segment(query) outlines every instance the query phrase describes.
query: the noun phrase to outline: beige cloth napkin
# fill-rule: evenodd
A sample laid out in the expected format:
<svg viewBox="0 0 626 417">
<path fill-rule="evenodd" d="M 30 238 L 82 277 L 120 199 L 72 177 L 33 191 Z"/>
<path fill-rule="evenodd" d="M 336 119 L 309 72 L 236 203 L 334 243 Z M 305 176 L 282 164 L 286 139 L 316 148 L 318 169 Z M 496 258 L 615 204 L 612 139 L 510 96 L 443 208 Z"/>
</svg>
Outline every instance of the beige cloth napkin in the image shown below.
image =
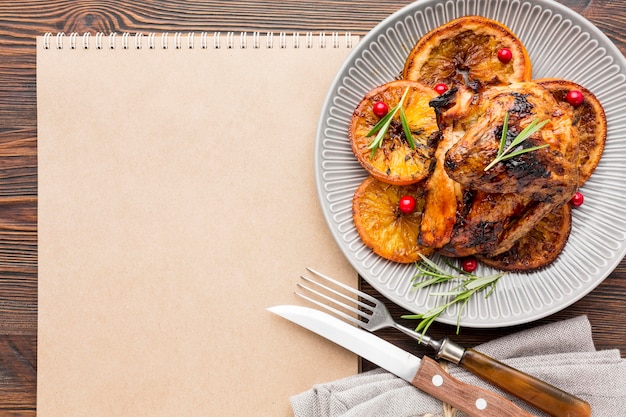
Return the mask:
<svg viewBox="0 0 626 417">
<path fill-rule="evenodd" d="M 613 417 L 626 415 L 626 360 L 622 359 L 618 350 L 595 351 L 590 323 L 584 315 L 576 318 L 537 327 L 488 342 L 474 348 L 524 372 L 535 376 L 589 402 L 592 408 L 592 417 Z M 317 385 L 310 390 L 290 398 L 295 417 L 364 417 L 368 416 L 385 417 L 460 417 L 466 414 L 455 410 L 415 388 L 403 380 L 381 369 L 352 376 L 333 382 Z M 456 365 L 449 365 L 448 370 L 451 375 L 462 381 L 496 391 L 538 417 L 547 415 L 540 411 L 506 394 Z"/>
</svg>

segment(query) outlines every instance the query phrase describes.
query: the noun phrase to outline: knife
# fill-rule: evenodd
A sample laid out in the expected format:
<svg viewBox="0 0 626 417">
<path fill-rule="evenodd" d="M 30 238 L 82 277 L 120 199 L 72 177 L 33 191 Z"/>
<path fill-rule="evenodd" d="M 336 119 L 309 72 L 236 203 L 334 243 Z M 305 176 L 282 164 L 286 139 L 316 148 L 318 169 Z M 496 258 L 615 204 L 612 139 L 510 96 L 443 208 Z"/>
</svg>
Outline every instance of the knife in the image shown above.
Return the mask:
<svg viewBox="0 0 626 417">
<path fill-rule="evenodd" d="M 296 295 L 370 332 L 387 327 L 393 327 L 424 345 L 434 348 L 437 352 L 435 358 L 444 359 L 461 366 L 497 387 L 554 417 L 590 417 L 591 409 L 587 402 L 534 377 L 504 364 L 473 349 L 466 349 L 447 338 L 437 340 L 398 324 L 391 316 L 384 303 L 369 295 L 333 279 L 310 268 L 306 268 L 313 274 L 336 287 L 347 291 L 346 295 L 316 280 L 301 276 L 306 283 L 312 284 L 325 291 L 321 292 L 298 282 L 298 287 L 317 297 L 311 297 L 295 291 Z M 338 300 L 341 299 L 348 300 L 357 305 L 358 309 Z M 361 301 L 354 299 L 353 295 L 358 296 Z M 329 301 L 330 305 L 319 300 Z M 355 315 L 347 314 L 348 311 Z"/>
<path fill-rule="evenodd" d="M 460 381 L 452 377 L 432 359 L 428 357 L 419 358 L 376 336 L 320 311 L 310 308 L 292 305 L 281 305 L 268 308 L 269 311 L 297 324 L 345 348 L 407 381 L 417 388 L 450 405 L 472 417 L 501 417 L 505 416 L 528 417 L 533 416 L 507 399 L 495 393 Z"/>
</svg>

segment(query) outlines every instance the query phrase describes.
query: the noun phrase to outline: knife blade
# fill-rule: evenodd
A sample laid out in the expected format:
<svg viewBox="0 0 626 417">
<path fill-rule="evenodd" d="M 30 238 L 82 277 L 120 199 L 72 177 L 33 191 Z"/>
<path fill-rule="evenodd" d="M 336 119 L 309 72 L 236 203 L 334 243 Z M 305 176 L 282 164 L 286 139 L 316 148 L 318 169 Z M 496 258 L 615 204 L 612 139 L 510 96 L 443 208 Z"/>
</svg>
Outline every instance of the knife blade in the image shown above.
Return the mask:
<svg viewBox="0 0 626 417">
<path fill-rule="evenodd" d="M 310 308 L 292 305 L 281 305 L 268 308 L 269 311 L 301 326 L 345 348 L 403 379 L 419 389 L 443 401 L 464 412 L 471 417 L 499 417 L 506 416 L 533 417 L 528 413 L 507 399 L 495 393 L 460 381 L 452 377 L 446 372 L 432 359 L 428 357 L 419 358 L 374 335 L 320 311 Z"/>
</svg>

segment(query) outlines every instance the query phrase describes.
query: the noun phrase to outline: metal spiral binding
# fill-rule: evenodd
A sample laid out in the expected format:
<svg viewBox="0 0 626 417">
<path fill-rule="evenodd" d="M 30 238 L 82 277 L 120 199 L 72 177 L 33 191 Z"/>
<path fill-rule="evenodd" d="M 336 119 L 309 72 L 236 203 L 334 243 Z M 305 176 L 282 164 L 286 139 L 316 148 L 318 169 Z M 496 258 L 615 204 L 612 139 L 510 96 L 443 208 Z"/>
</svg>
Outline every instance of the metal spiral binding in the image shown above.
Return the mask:
<svg viewBox="0 0 626 417">
<path fill-rule="evenodd" d="M 143 34 L 141 33 L 136 33 L 135 36 L 135 48 L 137 49 L 141 49 L 142 47 L 142 38 Z"/>
<path fill-rule="evenodd" d="M 124 49 L 128 49 L 128 44 L 129 44 L 128 40 L 130 35 L 128 34 L 130 33 L 123 33 L 122 36 L 122 48 Z"/>
<path fill-rule="evenodd" d="M 341 35 L 334 31 L 328 35 L 323 32 L 316 35 L 311 32 L 288 34 L 284 32 L 279 32 L 276 46 L 274 32 L 269 32 L 264 35 L 265 42 L 262 41 L 263 35 L 259 32 L 242 32 L 237 35 L 233 32 L 228 32 L 224 35 L 220 32 L 208 33 L 202 31 L 199 35 L 199 49 L 258 49 L 262 48 L 271 49 L 276 47 L 280 49 L 290 48 L 315 48 L 314 41 L 317 37 L 319 48 L 339 48 L 343 46 L 347 48 L 352 48 L 352 38 L 349 32 L 342 36 L 345 40 L 342 46 L 341 41 Z M 118 36 L 116 32 L 109 33 L 105 42 L 105 33 L 97 32 L 93 37 L 87 32 L 82 35 L 74 32 L 68 36 L 69 41 L 65 40 L 66 34 L 62 32 L 53 35 L 50 31 L 43 35 L 43 49 L 62 49 L 67 45 L 71 49 L 89 49 L 93 47 L 97 49 L 105 49 L 105 43 L 109 50 L 121 46 L 123 50 L 134 49 L 169 49 L 170 38 L 173 39 L 174 49 L 195 49 L 197 33 L 190 32 L 184 35 L 180 31 L 172 34 L 163 31 L 158 39 L 155 33 L 144 34 L 139 32 L 132 35 L 127 32 L 121 33 L 121 41 L 118 41 Z"/>
<path fill-rule="evenodd" d="M 96 34 L 95 39 L 96 49 L 103 49 L 102 40 L 104 36 L 104 34 L 100 32 Z"/>
<path fill-rule="evenodd" d="M 271 32 L 267 34 L 266 39 L 266 47 L 267 49 L 271 49 L 273 46 L 273 32 L 272 34 Z"/>
</svg>

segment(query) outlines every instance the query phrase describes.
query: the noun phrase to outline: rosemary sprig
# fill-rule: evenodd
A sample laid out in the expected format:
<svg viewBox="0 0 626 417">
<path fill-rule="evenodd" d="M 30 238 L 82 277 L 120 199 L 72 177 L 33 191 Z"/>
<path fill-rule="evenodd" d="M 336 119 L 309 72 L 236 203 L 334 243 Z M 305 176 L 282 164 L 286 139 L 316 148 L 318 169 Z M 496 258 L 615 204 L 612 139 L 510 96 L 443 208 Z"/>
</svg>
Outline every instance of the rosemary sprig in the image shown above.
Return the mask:
<svg viewBox="0 0 626 417">
<path fill-rule="evenodd" d="M 415 149 L 415 143 L 414 143 L 411 131 L 407 121 L 404 109 L 401 106 L 399 111 L 401 123 L 405 134 L 406 139 L 409 145 L 412 149 Z"/>
<path fill-rule="evenodd" d="M 369 137 L 377 133 L 376 137 L 371 141 L 367 148 L 367 149 L 371 149 L 370 159 L 372 159 L 387 133 L 393 118 L 399 111 L 402 126 L 408 143 L 411 148 L 415 150 L 415 145 L 403 107 L 404 101 L 409 90 L 408 86 L 404 92 L 399 103 L 395 106 L 383 117 L 379 121 L 367 134 L 366 137 Z"/>
<path fill-rule="evenodd" d="M 460 330 L 460 320 L 463 309 L 472 296 L 483 291 L 488 290 L 484 298 L 488 298 L 493 292 L 498 281 L 504 274 L 503 272 L 483 277 L 468 273 L 446 262 L 457 274 L 451 273 L 445 270 L 436 263 L 426 257 L 422 256 L 422 261 L 415 264 L 419 272 L 413 277 L 414 281 L 420 278 L 426 277 L 427 279 L 415 283 L 413 288 L 417 289 L 458 279 L 460 283 L 447 292 L 431 293 L 432 295 L 449 297 L 447 302 L 431 309 L 425 313 L 414 315 L 405 315 L 401 318 L 410 319 L 418 319 L 420 321 L 415 330 L 417 332 L 426 333 L 429 328 L 436 319 L 447 309 L 456 304 L 460 303 L 460 306 L 457 318 L 457 326 L 456 333 L 458 334 Z"/>
<path fill-rule="evenodd" d="M 524 128 L 505 149 L 508 129 L 509 112 L 505 114 L 501 138 L 496 158 L 483 169 L 487 171 L 499 162 L 512 158 L 519 155 L 540 149 L 550 145 L 547 144 L 512 151 L 527 139 L 542 128 L 549 120 L 540 121 L 536 119 Z"/>
</svg>

